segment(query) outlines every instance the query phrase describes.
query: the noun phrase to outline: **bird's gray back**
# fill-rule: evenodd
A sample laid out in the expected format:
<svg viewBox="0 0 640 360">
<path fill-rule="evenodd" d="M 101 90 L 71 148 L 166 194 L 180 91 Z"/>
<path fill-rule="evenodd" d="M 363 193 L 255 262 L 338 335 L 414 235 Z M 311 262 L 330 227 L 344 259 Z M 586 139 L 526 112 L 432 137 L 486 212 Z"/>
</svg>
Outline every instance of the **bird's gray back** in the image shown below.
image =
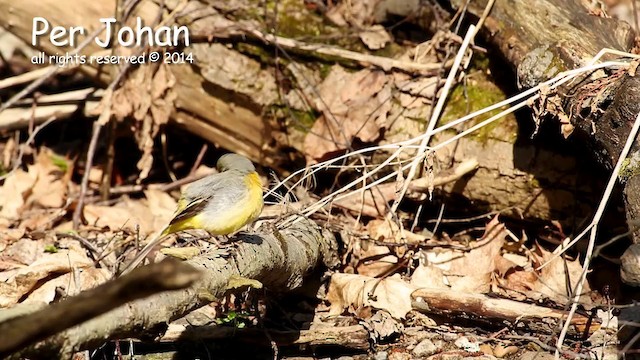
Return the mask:
<svg viewBox="0 0 640 360">
<path fill-rule="evenodd" d="M 232 170 L 208 176 L 190 184 L 185 191 L 183 196 L 188 203 L 200 199 L 207 199 L 208 203 L 207 210 L 216 210 L 224 211 L 224 209 L 236 204 L 244 199 L 248 194 L 248 190 L 244 178 L 244 174 Z"/>
</svg>

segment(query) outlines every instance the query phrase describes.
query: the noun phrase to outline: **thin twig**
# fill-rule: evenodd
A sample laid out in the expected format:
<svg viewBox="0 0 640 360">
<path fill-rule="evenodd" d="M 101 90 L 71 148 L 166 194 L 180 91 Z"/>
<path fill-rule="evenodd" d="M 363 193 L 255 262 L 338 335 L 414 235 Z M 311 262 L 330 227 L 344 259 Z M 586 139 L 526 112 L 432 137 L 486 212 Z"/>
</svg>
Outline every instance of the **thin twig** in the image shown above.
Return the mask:
<svg viewBox="0 0 640 360">
<path fill-rule="evenodd" d="M 432 73 L 440 70 L 443 64 L 439 63 L 424 64 L 416 62 L 404 61 L 385 57 L 370 55 L 343 49 L 323 44 L 310 44 L 291 39 L 264 33 L 256 29 L 245 29 L 244 32 L 248 35 L 269 44 L 276 45 L 282 48 L 300 52 L 315 53 L 323 55 L 372 65 L 380 68 L 386 71 L 396 69 L 410 73 Z"/>
<path fill-rule="evenodd" d="M 36 80 L 28 86 L 12 97 L 0 107 L 0 112 L 1 112 L 12 106 L 20 100 L 34 91 L 46 81 L 63 69 L 63 67 L 55 66 L 51 66 L 45 75 Z M 71 56 L 75 55 L 92 42 L 94 38 L 100 34 L 106 27 L 102 26 L 89 35 L 81 44 L 70 53 Z M 80 66 L 80 63 L 74 63 L 69 65 L 66 70 Z"/>
<path fill-rule="evenodd" d="M 103 108 L 99 117 L 93 124 L 92 136 L 90 142 L 87 154 L 85 169 L 81 183 L 81 189 L 78 199 L 78 203 L 74 211 L 73 218 L 73 228 L 77 229 L 80 223 L 85 203 L 85 197 L 88 187 L 89 175 L 92 167 L 98 139 L 101 130 L 104 125 L 108 123 L 111 117 L 111 109 L 114 89 L 120 82 L 130 67 L 131 63 L 127 63 L 122 68 L 118 75 L 111 83 L 105 91 L 102 104 Z"/>
<path fill-rule="evenodd" d="M 19 85 L 36 80 L 41 77 L 47 75 L 49 71 L 53 70 L 53 68 L 61 68 L 56 65 L 52 65 L 47 67 L 41 68 L 15 76 L 0 80 L 0 89 L 3 89 L 14 86 Z M 63 68 L 59 71 L 61 72 L 72 69 L 74 67 L 69 67 Z"/>
<path fill-rule="evenodd" d="M 590 227 L 590 237 L 581 275 L 574 292 L 573 302 L 565 323 L 556 343 L 557 348 L 555 354 L 556 359 L 560 359 L 560 353 L 558 349 L 561 349 L 570 326 L 570 322 L 578 307 L 579 301 L 593 254 L 598 226 L 603 215 L 614 187 L 617 183 L 619 171 L 622 167 L 623 163 L 626 159 L 640 128 L 640 113 L 639 113 L 629 134 L 626 142 L 618 158 L 616 165 L 613 170 L 604 193 Z"/>
<path fill-rule="evenodd" d="M 455 58 L 454 63 L 450 71 L 437 103 L 434 109 L 426 130 L 424 134 L 431 134 L 424 137 L 421 142 L 417 151 L 417 155 L 412 163 L 402 188 L 391 207 L 390 213 L 395 213 L 397 209 L 404 197 L 409 187 L 410 182 L 413 180 L 417 172 L 418 167 L 427 151 L 427 147 L 431 138 L 431 135 L 439 119 L 450 90 L 456 77 L 458 70 L 466 53 L 468 47 L 476 33 L 475 26 L 471 25 Z"/>
<path fill-rule="evenodd" d="M 17 170 L 21 165 L 25 150 L 35 139 L 36 135 L 43 129 L 57 119 L 55 116 L 52 116 L 43 123 L 37 126 L 26 141 L 18 147 L 20 148 L 18 155 L 11 170 L 5 174 L 0 177 L 0 181 L 4 180 Z"/>
<path fill-rule="evenodd" d="M 208 145 L 206 142 L 201 148 L 195 160 L 189 173 L 189 176 L 193 176 L 196 172 L 202 161 L 208 149 Z"/>
<path fill-rule="evenodd" d="M 78 203 L 74 211 L 72 219 L 74 229 L 78 229 L 81 221 L 81 218 L 85 202 L 85 196 L 88 186 L 89 175 L 93 162 L 93 158 L 97 146 L 97 142 L 102 126 L 101 121 L 94 121 L 93 126 L 92 135 L 88 149 L 84 173 L 81 183 L 81 190 L 78 199 Z M 103 113 L 110 113 L 110 110 L 103 110 Z M 111 99 L 111 93 L 106 94 Z M 110 108 L 110 101 L 108 101 L 109 105 Z"/>
<path fill-rule="evenodd" d="M 80 242 L 84 246 L 90 250 L 93 254 L 96 262 L 99 262 L 106 269 L 110 269 L 114 266 L 111 262 L 103 257 L 100 257 L 101 251 L 92 243 L 88 240 L 74 233 L 70 233 L 56 232 L 56 237 L 66 237 L 71 238 Z"/>
</svg>

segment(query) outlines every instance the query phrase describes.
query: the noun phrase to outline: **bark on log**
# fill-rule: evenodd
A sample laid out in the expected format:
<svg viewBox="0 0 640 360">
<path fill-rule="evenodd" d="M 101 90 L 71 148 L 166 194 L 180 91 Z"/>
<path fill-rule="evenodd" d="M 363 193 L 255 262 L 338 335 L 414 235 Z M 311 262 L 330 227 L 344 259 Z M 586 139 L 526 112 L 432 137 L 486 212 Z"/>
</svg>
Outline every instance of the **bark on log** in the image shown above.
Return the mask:
<svg viewBox="0 0 640 360">
<path fill-rule="evenodd" d="M 370 334 L 363 325 L 339 326 L 322 325 L 314 326 L 307 330 L 293 331 L 277 331 L 265 329 L 239 329 L 231 327 L 192 326 L 188 327 L 170 324 L 167 333 L 159 340 L 163 342 L 215 340 L 223 341 L 233 338 L 245 343 L 266 346 L 270 345 L 265 333 L 267 331 L 272 340 L 279 346 L 301 345 L 316 346 L 337 346 L 359 351 L 367 351 L 370 347 Z"/>
<path fill-rule="evenodd" d="M 598 9 L 587 9 L 580 0 L 540 0 L 536 1 L 518 0 L 507 2 L 497 1 L 486 23 L 486 38 L 498 48 L 517 73 L 519 84 L 523 87 L 530 87 L 551 78 L 559 72 L 576 68 L 586 64 L 602 49 L 609 48 L 626 52 L 632 50 L 635 34 L 626 22 L 599 16 Z M 592 156 L 600 165 L 609 170 L 613 168 L 623 147 L 636 117 L 640 111 L 640 74 L 622 71 L 610 71 L 605 78 L 586 78 L 579 84 L 561 91 L 567 95 L 562 102 L 564 113 L 569 115 L 571 123 L 575 128 L 573 135 L 588 145 L 592 152 Z M 640 214 L 640 180 L 638 168 L 639 147 L 637 141 L 632 148 L 628 163 L 619 175 L 625 196 L 627 221 L 633 225 Z M 469 10 L 476 16 L 481 16 L 487 1 L 475 0 L 470 3 Z M 640 230 L 635 230 L 633 238 L 635 246 L 640 246 Z M 460 7 L 465 1 L 454 0 L 453 4 Z M 631 283 L 640 284 L 640 274 Z M 627 274 L 638 273 L 628 266 Z M 615 59 L 616 55 L 607 55 L 604 59 Z M 639 263 L 640 259 L 634 258 L 632 263 Z M 627 256 L 628 262 L 633 257 Z"/>
<path fill-rule="evenodd" d="M 543 307 L 533 304 L 528 304 L 507 299 L 491 298 L 481 294 L 466 294 L 454 291 L 439 289 L 418 289 L 411 294 L 413 308 L 422 312 L 439 314 L 447 316 L 451 315 L 467 317 L 473 319 L 495 320 L 504 321 L 521 330 L 529 330 L 546 333 L 554 334 L 567 315 L 566 311 Z M 591 334 L 600 328 L 600 320 L 581 314 L 577 314 L 571 319 L 570 336 L 582 336 L 586 334 Z"/>
<path fill-rule="evenodd" d="M 558 0 L 506 2 L 497 1 L 486 23 L 486 39 L 497 47 L 513 68 L 517 70 L 519 84 L 523 87 L 529 87 L 553 77 L 557 73 L 584 65 L 602 49 L 609 48 L 626 52 L 632 50 L 635 34 L 626 22 L 601 17 L 598 8 L 585 8 L 579 0 L 562 1 Z M 567 87 L 560 92 L 566 94 L 562 99 L 562 107 L 575 129 L 573 134 L 592 150 L 592 158 L 609 171 L 615 164 L 637 116 L 640 112 L 640 74 L 635 71 L 609 71 L 605 77 L 587 78 L 573 88 Z M 637 270 L 640 259 L 636 255 L 640 246 L 640 229 L 635 225 L 640 214 L 640 176 L 639 165 L 640 149 L 636 139 L 626 163 L 618 176 L 623 187 L 627 222 L 633 232 L 633 244 L 622 257 L 622 277 L 626 283 L 636 286 L 640 283 L 640 275 Z M 480 16 L 487 1 L 475 0 L 470 3 L 469 9 L 475 16 Z M 462 7 L 463 1 L 455 0 L 454 4 Z M 616 56 L 607 55 L 605 60 Z"/>
<path fill-rule="evenodd" d="M 158 335 L 165 331 L 167 323 L 211 302 L 238 288 L 245 288 L 257 282 L 275 292 L 285 292 L 300 286 L 304 276 L 321 263 L 335 265 L 335 239 L 312 222 L 304 220 L 290 227 L 271 234 L 260 233 L 239 235 L 237 251 L 227 260 L 213 254 L 204 254 L 186 262 L 203 272 L 201 279 L 187 289 L 162 293 L 129 303 L 31 346 L 13 355 L 14 358 L 68 358 L 75 352 L 100 346 L 104 341 L 109 339 Z"/>
</svg>

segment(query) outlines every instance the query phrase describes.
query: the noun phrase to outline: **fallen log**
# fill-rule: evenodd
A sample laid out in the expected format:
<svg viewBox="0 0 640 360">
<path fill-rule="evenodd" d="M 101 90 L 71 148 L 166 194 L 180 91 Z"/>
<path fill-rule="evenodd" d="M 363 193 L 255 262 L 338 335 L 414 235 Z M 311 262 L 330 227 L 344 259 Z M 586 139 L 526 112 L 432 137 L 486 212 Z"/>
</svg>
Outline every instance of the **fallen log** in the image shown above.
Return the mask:
<svg viewBox="0 0 640 360">
<path fill-rule="evenodd" d="M 630 25 L 623 21 L 605 17 L 596 4 L 593 8 L 584 7 L 586 3 L 578 0 L 565 1 L 555 0 L 496 2 L 486 22 L 485 38 L 497 48 L 516 72 L 520 88 L 527 88 L 547 80 L 560 72 L 584 66 L 605 49 L 627 52 L 633 49 L 635 34 Z M 632 66 L 631 71 L 613 69 L 599 74 L 587 74 L 579 82 L 571 83 L 556 93 L 561 95 L 557 109 L 548 113 L 560 120 L 568 136 L 575 136 L 589 149 L 591 160 L 610 171 L 616 163 L 637 115 L 640 113 L 640 76 Z M 625 198 L 627 222 L 634 223 L 640 214 L 640 180 L 638 168 L 639 144 L 635 143 L 625 166 L 619 175 Z M 640 284 L 640 273 L 634 269 L 640 261 L 628 251 L 624 264 L 627 283 Z M 488 1 L 475 0 L 470 2 L 468 10 L 476 16 L 481 16 Z M 620 57 L 620 53 L 604 53 L 603 60 Z M 636 244 L 640 242 L 640 230 L 634 229 L 633 240 Z M 460 8 L 466 2 L 455 0 L 451 3 Z"/>
<path fill-rule="evenodd" d="M 500 321 L 508 323 L 516 329 L 524 331 L 531 331 L 552 334 L 556 332 L 559 325 L 567 318 L 567 311 L 544 307 L 534 304 L 529 304 L 508 299 L 492 298 L 482 294 L 467 294 L 449 290 L 424 288 L 414 291 L 411 295 L 413 308 L 424 313 L 451 316 L 464 317 L 469 319 L 478 320 Z M 600 320 L 581 314 L 576 314 L 570 321 L 570 334 L 575 337 L 591 334 L 600 328 Z"/>
<path fill-rule="evenodd" d="M 201 277 L 191 286 L 185 289 L 157 294 L 131 302 L 23 349 L 11 355 L 14 358 L 37 358 L 68 357 L 77 351 L 98 347 L 107 339 L 153 337 L 164 334 L 167 323 L 211 302 L 220 299 L 228 293 L 254 286 L 264 286 L 274 292 L 286 292 L 302 285 L 303 277 L 323 262 L 330 265 L 335 265 L 335 247 L 333 237 L 312 222 L 304 220 L 286 229 L 279 230 L 272 233 L 260 233 L 239 235 L 237 239 L 238 247 L 231 257 L 225 259 L 215 254 L 206 253 L 185 262 L 201 272 Z"/>
</svg>

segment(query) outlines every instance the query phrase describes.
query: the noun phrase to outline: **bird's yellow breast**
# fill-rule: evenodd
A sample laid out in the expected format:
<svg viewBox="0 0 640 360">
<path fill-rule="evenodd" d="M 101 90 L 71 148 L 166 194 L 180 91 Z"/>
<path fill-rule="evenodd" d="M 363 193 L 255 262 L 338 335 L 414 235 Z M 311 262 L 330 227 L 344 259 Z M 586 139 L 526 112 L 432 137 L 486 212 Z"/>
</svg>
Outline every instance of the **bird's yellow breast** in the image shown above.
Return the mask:
<svg viewBox="0 0 640 360">
<path fill-rule="evenodd" d="M 243 180 L 248 191 L 243 199 L 234 204 L 230 204 L 227 211 L 214 217 L 204 217 L 201 213 L 193 218 L 194 224 L 189 224 L 194 228 L 200 228 L 204 229 L 213 235 L 227 235 L 235 232 L 258 217 L 262 211 L 263 203 L 262 183 L 259 176 L 255 171 L 246 175 Z"/>
</svg>

